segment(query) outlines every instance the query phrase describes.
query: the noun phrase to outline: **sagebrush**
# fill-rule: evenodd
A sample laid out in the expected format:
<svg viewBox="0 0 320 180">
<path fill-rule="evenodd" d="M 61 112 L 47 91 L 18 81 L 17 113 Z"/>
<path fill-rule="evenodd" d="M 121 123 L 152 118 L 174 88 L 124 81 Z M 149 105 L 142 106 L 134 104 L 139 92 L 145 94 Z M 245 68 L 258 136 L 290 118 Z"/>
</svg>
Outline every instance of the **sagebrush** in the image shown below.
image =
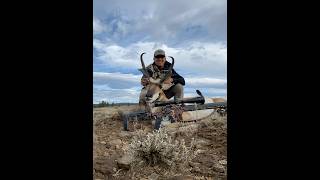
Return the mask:
<svg viewBox="0 0 320 180">
<path fill-rule="evenodd" d="M 176 169 L 184 171 L 186 166 L 192 159 L 196 157 L 197 153 L 194 139 L 191 140 L 190 146 L 186 146 L 184 139 L 180 140 L 173 140 L 171 136 L 167 132 L 164 128 L 160 128 L 160 130 L 156 130 L 151 133 L 146 134 L 141 130 L 133 139 L 129 146 L 127 151 L 134 159 L 132 167 L 139 167 L 147 165 L 153 166 L 155 165 L 159 166 L 168 170 Z"/>
</svg>

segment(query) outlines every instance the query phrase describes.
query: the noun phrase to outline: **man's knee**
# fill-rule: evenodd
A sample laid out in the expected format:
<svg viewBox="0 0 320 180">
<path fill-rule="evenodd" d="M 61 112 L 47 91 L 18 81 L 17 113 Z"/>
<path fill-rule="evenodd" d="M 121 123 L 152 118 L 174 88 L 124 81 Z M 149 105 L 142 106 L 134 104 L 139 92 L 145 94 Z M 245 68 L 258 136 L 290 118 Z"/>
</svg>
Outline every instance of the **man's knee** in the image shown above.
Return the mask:
<svg viewBox="0 0 320 180">
<path fill-rule="evenodd" d="M 182 85 L 179 83 L 175 85 L 175 89 L 178 91 L 184 92 L 183 91 L 183 87 L 184 89 L 183 85 Z"/>
<path fill-rule="evenodd" d="M 182 86 L 179 82 L 178 84 L 176 84 L 173 90 L 175 95 L 174 96 L 175 98 L 182 99 L 184 95 L 184 89 L 183 84 Z"/>
</svg>

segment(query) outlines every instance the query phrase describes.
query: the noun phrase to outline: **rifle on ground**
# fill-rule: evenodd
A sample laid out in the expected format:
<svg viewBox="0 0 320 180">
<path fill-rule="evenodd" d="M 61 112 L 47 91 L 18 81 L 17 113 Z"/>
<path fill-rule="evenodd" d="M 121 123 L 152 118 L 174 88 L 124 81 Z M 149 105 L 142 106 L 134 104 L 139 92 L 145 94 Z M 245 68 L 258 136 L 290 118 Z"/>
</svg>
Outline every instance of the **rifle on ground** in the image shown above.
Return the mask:
<svg viewBox="0 0 320 180">
<path fill-rule="evenodd" d="M 227 102 L 212 103 L 208 103 L 204 104 L 205 103 L 205 99 L 202 94 L 199 90 L 195 90 L 199 96 L 200 97 L 186 98 L 181 99 L 177 100 L 163 101 L 157 101 L 150 105 L 156 107 L 163 107 L 165 111 L 157 117 L 158 119 L 169 114 L 170 114 L 170 110 L 178 108 L 180 112 L 189 111 L 193 111 L 209 109 L 223 109 L 225 113 L 226 112 L 227 104 Z M 120 113 L 120 115 L 123 121 L 125 130 L 128 130 L 128 122 L 134 120 L 142 121 L 145 120 L 151 120 L 155 115 L 151 113 L 146 110 L 140 110 L 138 111 L 126 113 Z"/>
</svg>

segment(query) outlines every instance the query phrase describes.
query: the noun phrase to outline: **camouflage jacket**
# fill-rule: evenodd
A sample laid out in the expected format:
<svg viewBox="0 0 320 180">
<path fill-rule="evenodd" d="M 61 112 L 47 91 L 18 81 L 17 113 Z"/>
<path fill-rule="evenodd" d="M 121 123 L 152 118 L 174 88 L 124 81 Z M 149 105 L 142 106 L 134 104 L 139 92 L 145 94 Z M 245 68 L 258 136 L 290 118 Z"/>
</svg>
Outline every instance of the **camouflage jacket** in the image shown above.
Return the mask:
<svg viewBox="0 0 320 180">
<path fill-rule="evenodd" d="M 146 68 L 151 78 L 152 76 L 155 79 L 164 77 L 165 74 L 169 68 L 171 64 L 170 62 L 166 61 L 164 65 L 164 66 L 163 70 L 159 70 L 155 63 L 151 64 L 148 66 Z M 173 79 L 173 84 L 181 83 L 179 84 L 184 85 L 185 85 L 185 81 L 183 77 L 178 74 L 173 68 L 172 70 L 172 74 L 171 78 Z M 145 76 L 144 76 L 141 78 L 145 78 Z"/>
</svg>

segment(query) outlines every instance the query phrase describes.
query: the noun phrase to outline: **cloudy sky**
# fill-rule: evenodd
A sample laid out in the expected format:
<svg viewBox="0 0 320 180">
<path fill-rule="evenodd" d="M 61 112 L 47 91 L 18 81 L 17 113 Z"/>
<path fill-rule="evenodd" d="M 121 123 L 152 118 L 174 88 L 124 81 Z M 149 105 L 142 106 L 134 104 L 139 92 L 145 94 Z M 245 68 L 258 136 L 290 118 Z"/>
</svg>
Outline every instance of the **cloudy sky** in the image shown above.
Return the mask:
<svg viewBox="0 0 320 180">
<path fill-rule="evenodd" d="M 187 0 L 157 0 L 138 0 L 134 1 L 122 0 L 93 0 L 93 30 L 94 34 L 93 45 L 93 102 L 97 103 L 103 100 L 110 102 L 130 102 L 137 103 L 141 87 L 140 82 L 141 72 L 137 69 L 141 67 L 139 56 L 142 52 L 146 52 L 144 59 L 146 64 L 151 64 L 154 50 L 160 48 L 166 51 L 166 56 L 173 56 L 175 59 L 175 70 L 186 79 L 185 92 L 185 97 L 197 96 L 194 90 L 199 89 L 205 96 L 212 97 L 225 97 L 227 85 L 227 0 L 199 0 L 195 1 Z"/>
</svg>

